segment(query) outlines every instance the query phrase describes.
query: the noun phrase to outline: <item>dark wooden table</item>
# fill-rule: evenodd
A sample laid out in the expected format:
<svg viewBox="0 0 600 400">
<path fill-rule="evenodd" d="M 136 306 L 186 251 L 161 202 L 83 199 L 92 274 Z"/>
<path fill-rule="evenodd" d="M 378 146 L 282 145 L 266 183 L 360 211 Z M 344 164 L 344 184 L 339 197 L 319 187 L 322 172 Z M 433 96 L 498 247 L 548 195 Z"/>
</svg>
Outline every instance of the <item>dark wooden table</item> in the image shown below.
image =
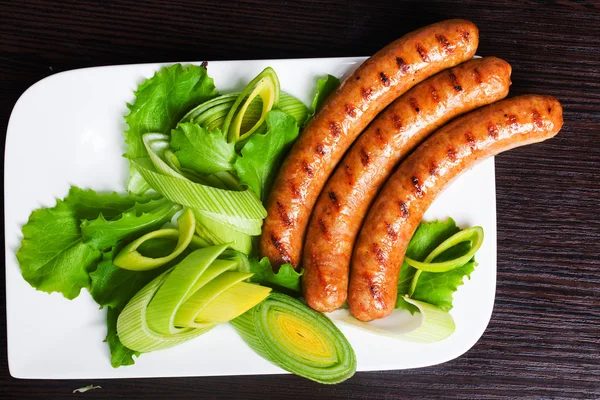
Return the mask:
<svg viewBox="0 0 600 400">
<path fill-rule="evenodd" d="M 600 101 L 600 3 L 592 1 L 385 1 L 277 1 L 270 4 L 253 1 L 5 1 L 0 1 L 0 132 L 5 132 L 12 106 L 27 87 L 50 74 L 75 68 L 115 64 L 176 61 L 316 57 L 368 55 L 399 36 L 418 27 L 447 18 L 467 18 L 478 24 L 481 35 L 480 55 L 496 55 L 513 64 L 512 94 L 541 93 L 554 95 L 563 103 L 565 124 L 558 137 L 546 143 L 519 149 L 497 157 L 498 279 L 495 309 L 489 327 L 477 344 L 463 356 L 442 365 L 415 370 L 362 373 L 335 387 L 321 386 L 291 375 L 200 378 L 87 381 L 32 381 L 12 379 L 8 373 L 5 332 L 0 335 L 0 399 L 111 398 L 181 399 L 186 398 L 316 398 L 359 399 L 439 398 L 476 399 L 521 398 L 535 399 L 600 398 Z M 78 395 L 71 394 L 73 389 L 92 383 L 102 385 L 102 389 Z M 4 302 L 4 278 L 2 273 L 0 297 Z M 5 307 L 1 307 L 2 326 L 6 322 Z M 27 162 L 27 149 L 23 149 L 23 162 Z"/>
</svg>

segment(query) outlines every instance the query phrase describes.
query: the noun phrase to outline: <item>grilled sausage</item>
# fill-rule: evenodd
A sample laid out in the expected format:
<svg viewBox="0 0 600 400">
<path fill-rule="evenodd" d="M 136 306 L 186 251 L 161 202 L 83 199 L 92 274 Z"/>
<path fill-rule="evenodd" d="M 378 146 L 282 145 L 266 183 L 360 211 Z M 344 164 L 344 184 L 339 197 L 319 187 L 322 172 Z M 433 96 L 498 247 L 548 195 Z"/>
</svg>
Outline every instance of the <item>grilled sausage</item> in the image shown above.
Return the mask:
<svg viewBox="0 0 600 400">
<path fill-rule="evenodd" d="M 456 116 L 506 97 L 509 91 L 511 67 L 506 61 L 493 57 L 472 60 L 438 74 L 415 86 L 399 98 L 374 120 L 353 145 L 328 181 L 315 206 L 308 227 L 302 260 L 304 271 L 302 285 L 305 298 L 309 306 L 318 311 L 327 312 L 337 309 L 346 301 L 350 260 L 354 243 L 368 209 L 381 186 L 397 164 L 432 132 Z"/>
<path fill-rule="evenodd" d="M 331 172 L 355 139 L 379 112 L 411 87 L 434 74 L 472 58 L 478 45 L 478 31 L 475 25 L 466 20 L 448 20 L 419 29 L 391 43 L 363 63 L 326 101 L 322 108 L 303 131 L 286 158 L 273 185 L 266 207 L 268 215 L 264 223 L 259 245 L 260 254 L 269 258 L 274 267 L 287 263 L 299 266 L 305 232 L 311 212 L 319 194 Z"/>
<path fill-rule="evenodd" d="M 393 311 L 396 302 L 398 276 L 407 246 L 424 213 L 440 191 L 455 177 L 478 162 L 501 152 L 520 146 L 545 140 L 557 134 L 562 125 L 562 108 L 558 101 L 551 96 L 525 95 L 501 101 L 479 109 L 455 120 L 437 131 L 413 152 L 392 175 L 378 195 L 366 218 L 358 237 L 352 258 L 348 300 L 351 312 L 358 320 L 367 321 L 385 317 Z"/>
</svg>

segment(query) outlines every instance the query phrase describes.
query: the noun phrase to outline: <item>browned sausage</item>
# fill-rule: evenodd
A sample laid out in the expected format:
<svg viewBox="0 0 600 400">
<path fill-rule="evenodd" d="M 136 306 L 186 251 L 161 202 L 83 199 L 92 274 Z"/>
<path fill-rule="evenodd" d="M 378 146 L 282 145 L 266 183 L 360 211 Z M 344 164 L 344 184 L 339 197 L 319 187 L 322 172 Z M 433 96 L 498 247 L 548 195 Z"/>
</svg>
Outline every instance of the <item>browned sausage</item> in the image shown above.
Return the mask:
<svg viewBox="0 0 600 400">
<path fill-rule="evenodd" d="M 367 321 L 384 317 L 392 312 L 396 302 L 399 271 L 408 244 L 424 213 L 440 191 L 455 177 L 478 162 L 501 152 L 516 147 L 545 140 L 557 134 L 562 125 L 562 107 L 556 99 L 550 96 L 526 95 L 501 101 L 474 111 L 441 128 L 416 149 L 401 165 L 385 184 L 369 212 L 358 237 L 352 258 L 348 300 L 351 312 L 358 320 Z"/>
<path fill-rule="evenodd" d="M 326 101 L 323 107 L 304 130 L 286 158 L 273 185 L 266 207 L 268 215 L 264 223 L 258 249 L 262 255 L 268 257 L 274 266 L 289 263 L 299 266 L 306 227 L 314 205 L 327 179 L 345 152 L 360 133 L 379 112 L 411 87 L 435 73 L 458 64 L 472 58 L 478 45 L 478 31 L 475 25 L 466 20 L 448 20 L 425 27 L 408 34 L 385 47 L 363 63 Z"/>
<path fill-rule="evenodd" d="M 397 164 L 432 132 L 456 116 L 506 97 L 509 91 L 511 67 L 506 61 L 493 57 L 472 60 L 438 74 L 415 86 L 399 98 L 372 122 L 364 133 L 358 138 L 330 178 L 315 205 L 307 232 L 303 255 L 303 292 L 308 305 L 317 311 L 328 312 L 337 309 L 346 301 L 350 260 L 354 243 L 368 209 L 381 186 Z"/>
</svg>

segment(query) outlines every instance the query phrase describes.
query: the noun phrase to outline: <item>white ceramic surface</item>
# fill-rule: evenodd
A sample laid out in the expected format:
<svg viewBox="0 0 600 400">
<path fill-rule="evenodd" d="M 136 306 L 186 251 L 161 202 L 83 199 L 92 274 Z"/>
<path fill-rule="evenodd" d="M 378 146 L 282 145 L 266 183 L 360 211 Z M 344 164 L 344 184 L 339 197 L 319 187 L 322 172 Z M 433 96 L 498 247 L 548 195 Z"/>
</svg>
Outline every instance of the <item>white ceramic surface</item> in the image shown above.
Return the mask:
<svg viewBox="0 0 600 400">
<path fill-rule="evenodd" d="M 261 358 L 248 348 L 229 325 L 224 325 L 195 340 L 174 348 L 141 356 L 134 366 L 112 369 L 109 360 L 108 346 L 103 341 L 106 332 L 104 310 L 100 310 L 85 289 L 73 302 L 57 294 L 48 294 L 34 290 L 22 279 L 15 254 L 21 239 L 20 229 L 33 209 L 43 206 L 54 206 L 56 198 L 63 198 L 71 185 L 103 191 L 112 190 L 123 192 L 128 163 L 120 156 L 125 151 L 123 138 L 125 103 L 133 101 L 133 89 L 160 68 L 162 64 L 143 64 L 82 69 L 56 74 L 33 85 L 20 98 L 14 108 L 8 125 L 5 161 L 5 229 L 8 356 L 11 375 L 20 378 L 106 378 L 270 374 L 285 372 Z M 453 314 L 458 329 L 450 338 L 436 344 L 417 344 L 373 335 L 349 326 L 339 324 L 356 350 L 359 371 L 415 368 L 441 363 L 460 356 L 475 344 L 487 327 L 493 308 L 496 279 L 496 217 L 494 161 L 490 159 L 461 176 L 438 198 L 424 217 L 428 220 L 451 216 L 462 226 L 482 225 L 485 231 L 485 241 L 477 256 L 480 265 L 455 295 Z M 266 66 L 272 66 L 279 75 L 282 89 L 298 97 L 308 105 L 314 93 L 316 78 L 329 73 L 342 77 L 353 71 L 364 57 L 346 58 L 236 61 L 209 62 L 208 70 L 220 92 L 238 90 Z"/>
</svg>

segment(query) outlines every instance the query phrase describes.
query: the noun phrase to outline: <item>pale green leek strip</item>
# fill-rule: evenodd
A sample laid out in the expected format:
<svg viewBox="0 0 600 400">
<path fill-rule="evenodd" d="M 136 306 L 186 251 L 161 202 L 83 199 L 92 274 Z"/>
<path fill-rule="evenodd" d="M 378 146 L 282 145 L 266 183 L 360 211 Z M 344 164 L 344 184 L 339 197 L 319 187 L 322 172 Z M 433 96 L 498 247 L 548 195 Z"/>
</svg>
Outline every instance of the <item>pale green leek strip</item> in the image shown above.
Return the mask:
<svg viewBox="0 0 600 400">
<path fill-rule="evenodd" d="M 237 92 L 220 96 L 207 102 L 203 103 L 192 110 L 182 118 L 181 122 L 192 122 L 204 127 L 210 131 L 216 129 L 221 129 L 229 111 L 241 93 Z M 280 92 L 280 97 L 278 102 L 276 108 L 291 116 L 295 119 L 299 126 L 305 121 L 309 113 L 308 109 L 305 104 L 293 96 L 284 92 Z M 241 128 L 243 130 L 248 130 L 255 126 L 261 117 L 263 109 L 263 103 L 260 96 L 254 98 L 244 113 Z M 263 124 L 254 132 L 261 132 L 265 129 Z"/>
<path fill-rule="evenodd" d="M 456 329 L 455 323 L 451 315 L 447 312 L 430 304 L 405 297 L 405 301 L 417 307 L 422 315 L 423 321 L 420 327 L 415 330 L 410 332 L 405 335 L 404 339 L 416 342 L 425 343 L 431 343 L 443 340 L 450 336 Z"/>
<path fill-rule="evenodd" d="M 178 230 L 172 229 L 162 229 L 154 231 L 142 236 L 125 246 L 113 260 L 113 264 L 124 269 L 136 271 L 143 271 L 157 268 L 171 261 L 181 254 L 188 246 L 192 240 L 195 230 L 195 220 L 193 212 L 188 208 L 178 217 Z M 157 238 L 177 238 L 177 243 L 175 248 L 169 255 L 158 258 L 153 258 L 144 256 L 136 250 L 145 242 Z"/>
<path fill-rule="evenodd" d="M 245 254 L 249 254 L 252 250 L 252 238 L 250 235 L 234 230 L 222 222 L 216 221 L 200 212 L 196 212 L 196 231 L 197 235 L 213 245 L 222 244 L 229 244 L 230 248 L 237 250 Z"/>
<path fill-rule="evenodd" d="M 201 287 L 202 290 L 196 290 L 177 310 L 174 320 L 175 327 L 194 327 L 196 322 L 205 323 L 208 321 L 196 321 L 196 316 L 210 303 L 226 290 L 248 278 L 253 275 L 252 273 L 234 272 L 225 272 L 211 280 Z M 232 267 L 236 265 L 235 261 L 215 260 L 224 263 L 229 263 Z M 209 321 L 212 322 L 227 322 L 228 320 L 223 321 Z"/>
<path fill-rule="evenodd" d="M 231 322 L 246 343 L 256 352 L 264 358 L 290 372 L 321 383 L 332 384 L 342 382 L 354 374 L 356 367 L 356 356 L 350 344 L 338 328 L 324 315 L 311 309 L 296 299 L 273 291 L 264 301 Z"/>
<path fill-rule="evenodd" d="M 224 323 L 236 318 L 261 302 L 268 296 L 272 289 L 267 287 L 245 282 L 240 282 L 223 292 L 211 302 L 204 307 L 196 316 L 195 323 L 207 321 L 219 322 Z"/>
<path fill-rule="evenodd" d="M 412 279 L 409 291 L 409 297 L 413 294 L 422 271 L 437 273 L 446 272 L 460 267 L 469 262 L 480 248 L 483 242 L 484 234 L 482 227 L 477 226 L 461 230 L 443 242 L 428 255 L 423 262 L 416 261 L 408 257 L 403 258 L 405 262 L 417 270 Z M 432 262 L 444 252 L 462 242 L 470 242 L 471 246 L 470 250 L 464 255 L 454 259 L 441 262 Z"/>
<path fill-rule="evenodd" d="M 238 97 L 240 93 L 233 93 L 219 96 L 203 103 L 199 105 L 187 113 L 179 122 L 194 122 L 204 126 L 201 120 L 215 114 L 221 114 L 221 110 L 219 106 L 225 105 L 227 111 L 221 116 L 225 117 L 227 113 Z M 216 107 L 218 111 L 215 110 Z"/>
<path fill-rule="evenodd" d="M 279 102 L 279 81 L 275 72 L 271 67 L 267 67 L 249 83 L 239 96 L 229 111 L 223 124 L 223 131 L 227 133 L 229 142 L 236 142 L 250 136 L 264 121 L 266 114 Z M 240 132 L 242 121 L 246 110 L 251 102 L 258 95 L 263 99 L 263 106 L 260 118 L 250 130 L 244 133 Z M 239 111 L 238 110 L 243 101 L 244 103 Z"/>
<path fill-rule="evenodd" d="M 445 339 L 451 335 L 455 330 L 455 324 L 451 315 L 447 312 L 430 304 L 412 299 L 405 295 L 404 299 L 418 308 L 420 312 L 411 317 L 407 310 L 396 310 L 389 316 L 381 320 L 369 322 L 363 322 L 356 319 L 349 314 L 348 310 L 338 310 L 332 314 L 333 320 L 348 324 L 369 332 L 379 335 L 407 341 L 426 343 L 434 343 Z M 414 325 L 414 318 L 419 318 L 418 324 L 408 331 L 405 330 L 411 325 Z"/>
<path fill-rule="evenodd" d="M 164 161 L 166 151 L 169 150 L 169 141 L 170 137 L 167 135 L 159 133 L 147 133 L 142 136 L 142 139 L 151 160 L 157 172 L 175 178 L 186 179 L 179 171 L 174 169 Z"/>
<path fill-rule="evenodd" d="M 235 218 L 262 221 L 266 216 L 266 211 L 258 198 L 251 190 L 239 191 L 224 190 L 197 184 L 186 179 L 180 179 L 155 172 L 153 165 L 148 158 L 140 158 L 132 160 L 144 178 L 156 191 L 175 203 L 217 215 L 222 215 Z"/>
<path fill-rule="evenodd" d="M 123 345 L 132 350 L 140 352 L 148 352 L 165 349 L 180 344 L 196 337 L 208 331 L 216 325 L 214 324 L 207 325 L 201 328 L 193 329 L 185 329 L 176 334 L 168 334 L 166 335 L 158 333 L 148 327 L 146 315 L 148 305 L 156 293 L 172 271 L 172 269 L 165 272 L 156 278 L 136 294 L 130 301 L 119 316 L 117 323 L 117 331 L 120 340 Z"/>
<path fill-rule="evenodd" d="M 182 331 L 182 328 L 175 327 L 174 322 L 175 315 L 178 309 L 181 305 L 193 292 L 196 282 L 219 255 L 226 249 L 225 245 L 199 249 L 193 252 L 177 265 L 168 278 L 161 286 L 150 303 L 147 310 L 147 316 L 148 326 L 154 331 L 163 334 L 174 334 Z"/>
</svg>

